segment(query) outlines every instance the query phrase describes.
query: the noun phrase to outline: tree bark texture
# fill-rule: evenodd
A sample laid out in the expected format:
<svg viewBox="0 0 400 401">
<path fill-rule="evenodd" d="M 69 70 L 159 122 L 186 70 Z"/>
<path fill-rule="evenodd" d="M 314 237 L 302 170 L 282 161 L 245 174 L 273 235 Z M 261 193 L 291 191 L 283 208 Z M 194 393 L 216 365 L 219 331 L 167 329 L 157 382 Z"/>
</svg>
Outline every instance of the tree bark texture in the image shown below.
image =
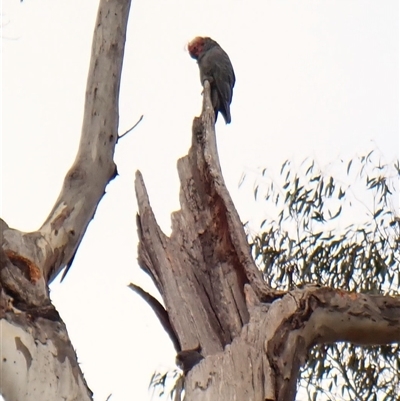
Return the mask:
<svg viewBox="0 0 400 401">
<path fill-rule="evenodd" d="M 91 59 L 88 76 L 81 140 L 75 162 L 67 174 L 59 196 L 52 210 L 40 229 L 34 232 L 26 233 L 11 228 L 1 219 L 1 237 L 2 241 L 0 275 L 0 313 L 2 357 L 1 362 L 1 392 L 7 401 L 48 400 L 92 400 L 92 394 L 85 382 L 65 326 L 49 299 L 48 285 L 64 267 L 69 268 L 79 245 L 110 180 L 116 176 L 116 169 L 113 156 L 118 136 L 118 100 L 127 24 L 131 0 L 101 0 L 94 32 Z"/>
<path fill-rule="evenodd" d="M 220 400 L 287 401 L 294 400 L 299 369 L 305 363 L 309 348 L 315 344 L 348 341 L 359 344 L 383 344 L 400 341 L 400 302 L 398 298 L 370 296 L 311 286 L 285 293 L 271 290 L 265 283 L 252 258 L 243 227 L 223 180 L 216 147 L 214 115 L 209 96 L 209 85 L 206 81 L 204 90 L 203 113 L 193 122 L 192 145 L 187 156 L 178 161 L 178 171 L 181 183 L 180 198 L 181 210 L 172 214 L 172 232 L 169 238 L 162 232 L 155 219 L 141 174 L 137 173 L 136 188 L 139 210 L 137 221 L 139 236 L 138 258 L 140 267 L 151 276 L 164 301 L 165 312 L 159 313 L 160 305 L 136 290 L 154 309 L 173 340 L 178 353 L 177 362 L 185 372 L 185 400 Z M 192 358 L 197 351 L 200 357 Z"/>
</svg>

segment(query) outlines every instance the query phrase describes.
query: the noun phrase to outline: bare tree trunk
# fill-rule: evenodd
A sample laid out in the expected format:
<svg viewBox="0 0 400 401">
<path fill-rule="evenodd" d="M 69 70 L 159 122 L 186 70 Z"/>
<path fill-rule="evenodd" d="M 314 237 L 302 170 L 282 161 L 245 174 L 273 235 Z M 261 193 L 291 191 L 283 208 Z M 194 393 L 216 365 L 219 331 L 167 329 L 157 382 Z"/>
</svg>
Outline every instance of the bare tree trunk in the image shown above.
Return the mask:
<svg viewBox="0 0 400 401">
<path fill-rule="evenodd" d="M 85 108 L 81 140 L 76 160 L 65 178 L 61 192 L 50 214 L 40 229 L 36 232 L 24 233 L 11 228 L 1 220 L 1 233 L 2 241 L 0 273 L 0 324 L 2 353 L 1 360 L 1 392 L 7 401 L 90 400 L 92 396 L 80 369 L 65 326 L 49 299 L 48 285 L 63 268 L 69 266 L 110 180 L 117 174 L 113 158 L 114 150 L 118 137 L 118 100 L 127 24 L 130 6 L 130 0 L 101 0 L 93 38 L 92 53 L 87 83 Z"/>
<path fill-rule="evenodd" d="M 153 214 L 141 174 L 137 172 L 136 187 L 139 210 L 137 221 L 140 241 L 138 254 L 139 264 L 152 278 L 164 300 L 165 310 L 148 294 L 133 287 L 156 311 L 164 327 L 170 335 L 178 352 L 177 361 L 185 373 L 185 400 L 218 400 L 287 401 L 294 400 L 299 369 L 305 362 L 309 348 L 316 343 L 329 343 L 337 341 L 349 341 L 359 344 L 385 344 L 400 340 L 400 299 L 353 294 L 328 288 L 310 286 L 287 293 L 274 291 L 267 287 L 251 256 L 244 230 L 222 178 L 215 141 L 214 115 L 209 96 L 209 86 L 206 82 L 204 90 L 203 114 L 193 122 L 193 139 L 189 154 L 178 162 L 178 170 L 181 182 L 180 202 L 181 210 L 172 215 L 172 234 L 168 238 L 160 229 Z"/>
</svg>

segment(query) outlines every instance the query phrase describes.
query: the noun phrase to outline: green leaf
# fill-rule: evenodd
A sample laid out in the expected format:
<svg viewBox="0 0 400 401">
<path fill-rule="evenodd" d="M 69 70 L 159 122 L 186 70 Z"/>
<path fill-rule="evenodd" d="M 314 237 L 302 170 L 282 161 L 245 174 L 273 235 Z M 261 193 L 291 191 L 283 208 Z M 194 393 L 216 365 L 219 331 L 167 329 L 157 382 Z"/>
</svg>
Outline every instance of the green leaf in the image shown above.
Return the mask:
<svg viewBox="0 0 400 401">
<path fill-rule="evenodd" d="M 254 193 L 254 199 L 257 200 L 258 188 L 259 190 L 258 184 L 255 188 Z"/>
<path fill-rule="evenodd" d="M 314 163 L 314 161 L 312 161 L 312 163 L 308 168 L 305 173 L 305 175 L 307 175 L 311 172 L 313 171 Z"/>
<path fill-rule="evenodd" d="M 282 165 L 281 167 L 280 174 L 282 174 L 287 164 L 290 164 L 289 160 L 286 160 Z"/>
<path fill-rule="evenodd" d="M 339 209 L 336 214 L 332 217 L 331 216 L 331 220 L 332 220 L 338 217 L 340 214 L 342 210 L 342 206 L 340 206 Z"/>
<path fill-rule="evenodd" d="M 349 164 L 348 162 L 347 171 L 347 175 L 349 175 L 350 169 L 353 162 L 353 160 L 350 160 Z"/>
</svg>

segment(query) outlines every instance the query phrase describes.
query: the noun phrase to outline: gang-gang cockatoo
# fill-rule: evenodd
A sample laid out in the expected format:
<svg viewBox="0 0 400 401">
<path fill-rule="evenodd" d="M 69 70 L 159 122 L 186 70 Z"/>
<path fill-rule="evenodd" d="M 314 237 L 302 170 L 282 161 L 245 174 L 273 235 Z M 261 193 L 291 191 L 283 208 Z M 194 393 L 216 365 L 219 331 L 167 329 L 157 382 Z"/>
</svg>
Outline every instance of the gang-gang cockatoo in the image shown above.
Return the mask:
<svg viewBox="0 0 400 401">
<path fill-rule="evenodd" d="M 211 99 L 215 114 L 215 120 L 217 120 L 218 112 L 222 114 L 227 124 L 231 122 L 230 105 L 232 100 L 233 88 L 235 84 L 235 74 L 229 57 L 216 41 L 208 37 L 197 37 L 188 44 L 188 50 L 191 57 L 197 60 L 199 66 L 201 83 L 203 84 L 205 80 L 209 81 L 211 88 Z"/>
</svg>

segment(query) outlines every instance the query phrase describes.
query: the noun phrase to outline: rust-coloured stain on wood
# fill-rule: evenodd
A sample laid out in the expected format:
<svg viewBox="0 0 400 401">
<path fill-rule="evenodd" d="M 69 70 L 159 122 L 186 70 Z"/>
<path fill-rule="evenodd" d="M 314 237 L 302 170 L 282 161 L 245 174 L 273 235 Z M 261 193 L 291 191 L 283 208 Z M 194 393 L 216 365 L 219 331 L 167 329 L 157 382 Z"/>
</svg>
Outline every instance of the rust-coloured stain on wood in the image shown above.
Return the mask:
<svg viewBox="0 0 400 401">
<path fill-rule="evenodd" d="M 336 293 L 342 297 L 348 297 L 349 299 L 353 301 L 358 299 L 358 294 L 354 292 L 349 292 L 344 290 L 338 289 L 337 288 Z"/>
<path fill-rule="evenodd" d="M 13 264 L 21 269 L 24 273 L 28 275 L 29 280 L 33 283 L 35 283 L 39 280 L 41 276 L 41 272 L 39 268 L 31 261 L 29 259 L 22 256 L 13 251 L 9 250 L 4 250 L 7 256 Z"/>
</svg>

